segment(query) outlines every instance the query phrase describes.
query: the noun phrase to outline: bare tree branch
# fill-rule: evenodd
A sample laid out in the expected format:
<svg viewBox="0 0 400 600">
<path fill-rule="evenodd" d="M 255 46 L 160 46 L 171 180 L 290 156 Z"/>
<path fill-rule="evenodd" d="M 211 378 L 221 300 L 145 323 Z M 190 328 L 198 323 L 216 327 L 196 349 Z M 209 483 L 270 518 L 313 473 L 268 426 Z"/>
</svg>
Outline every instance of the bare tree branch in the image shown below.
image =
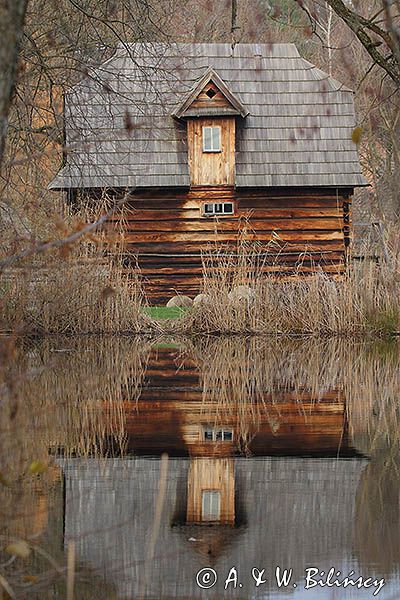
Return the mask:
<svg viewBox="0 0 400 600">
<path fill-rule="evenodd" d="M 398 52 L 397 41 L 391 34 L 391 32 L 381 28 L 375 23 L 373 19 L 367 19 L 354 11 L 344 4 L 343 0 L 326 0 L 327 3 L 355 34 L 375 63 L 379 65 L 389 76 L 393 80 L 397 86 L 400 86 L 400 65 L 397 59 Z M 385 56 L 377 47 L 376 41 L 371 37 L 370 32 L 379 37 L 384 41 L 391 52 L 390 56 Z M 300 6 L 304 5 L 303 0 L 297 0 Z"/>
</svg>

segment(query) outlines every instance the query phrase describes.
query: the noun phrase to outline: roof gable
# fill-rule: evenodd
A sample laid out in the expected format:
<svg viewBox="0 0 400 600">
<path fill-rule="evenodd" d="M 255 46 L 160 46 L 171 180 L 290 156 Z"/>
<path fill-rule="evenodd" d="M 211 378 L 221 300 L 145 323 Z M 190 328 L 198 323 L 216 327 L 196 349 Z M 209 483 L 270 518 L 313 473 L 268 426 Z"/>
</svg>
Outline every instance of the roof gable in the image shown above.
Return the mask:
<svg viewBox="0 0 400 600">
<path fill-rule="evenodd" d="M 192 116 L 213 115 L 238 115 L 245 117 L 250 113 L 213 68 L 209 68 L 203 76 L 186 95 L 182 103 L 173 111 L 172 116 L 179 118 L 183 118 Z M 213 96 L 206 98 L 209 88 L 216 92 Z"/>
</svg>

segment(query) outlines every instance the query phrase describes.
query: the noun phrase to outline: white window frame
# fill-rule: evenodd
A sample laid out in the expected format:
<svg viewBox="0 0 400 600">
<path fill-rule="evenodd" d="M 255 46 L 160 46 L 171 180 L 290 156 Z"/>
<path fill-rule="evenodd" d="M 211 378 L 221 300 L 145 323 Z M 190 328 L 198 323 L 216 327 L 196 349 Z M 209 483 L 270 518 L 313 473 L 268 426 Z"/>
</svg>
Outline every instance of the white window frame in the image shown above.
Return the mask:
<svg viewBox="0 0 400 600">
<path fill-rule="evenodd" d="M 209 522 L 218 521 L 221 519 L 221 491 L 217 489 L 202 489 L 201 508 L 201 520 L 205 522 Z"/>
<path fill-rule="evenodd" d="M 202 145 L 203 153 L 215 153 L 222 152 L 222 145 L 221 138 L 222 134 L 221 130 L 221 126 L 202 126 Z M 205 133 L 207 129 L 210 131 L 210 142 L 211 142 L 209 147 L 206 146 L 206 137 Z M 218 130 L 218 146 L 214 142 L 213 130 Z"/>
<path fill-rule="evenodd" d="M 233 202 L 205 202 L 202 207 L 202 214 L 204 217 L 219 216 L 231 216 L 235 214 L 235 206 Z M 206 211 L 206 207 L 212 207 L 211 210 Z M 229 205 L 231 208 L 230 210 L 226 210 Z M 221 211 L 220 209 L 216 207 L 221 207 Z"/>
<path fill-rule="evenodd" d="M 209 426 L 203 426 L 203 441 L 208 442 L 214 441 L 223 442 L 229 442 L 233 441 L 233 430 L 228 427 L 219 427 L 217 428 Z M 205 439 L 206 432 L 211 432 L 212 439 Z M 225 439 L 225 434 L 230 434 L 231 439 Z M 221 433 L 221 436 L 218 440 L 218 434 Z"/>
</svg>

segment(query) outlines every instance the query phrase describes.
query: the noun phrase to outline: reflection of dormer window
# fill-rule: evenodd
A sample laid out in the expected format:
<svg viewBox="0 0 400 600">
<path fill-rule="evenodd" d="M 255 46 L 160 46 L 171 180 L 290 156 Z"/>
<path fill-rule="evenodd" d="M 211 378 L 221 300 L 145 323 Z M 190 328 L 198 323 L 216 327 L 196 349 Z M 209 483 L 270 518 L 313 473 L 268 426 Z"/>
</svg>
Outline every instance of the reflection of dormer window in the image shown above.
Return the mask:
<svg viewBox="0 0 400 600">
<path fill-rule="evenodd" d="M 201 521 L 217 521 L 220 519 L 221 507 L 221 494 L 219 490 L 202 490 L 202 502 Z"/>
<path fill-rule="evenodd" d="M 204 430 L 204 441 L 233 441 L 233 433 L 232 429 L 217 428 L 205 427 Z"/>
<path fill-rule="evenodd" d="M 203 152 L 221 152 L 221 126 L 203 126 L 202 130 L 203 136 L 202 135 L 203 143 Z"/>
</svg>

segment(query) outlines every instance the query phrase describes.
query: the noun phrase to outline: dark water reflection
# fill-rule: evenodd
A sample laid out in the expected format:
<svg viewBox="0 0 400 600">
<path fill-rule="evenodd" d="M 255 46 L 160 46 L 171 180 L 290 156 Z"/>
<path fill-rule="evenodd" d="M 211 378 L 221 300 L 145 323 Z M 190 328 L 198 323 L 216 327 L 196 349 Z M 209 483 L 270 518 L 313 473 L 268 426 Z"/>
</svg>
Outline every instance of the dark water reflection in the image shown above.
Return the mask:
<svg viewBox="0 0 400 600">
<path fill-rule="evenodd" d="M 400 356 L 398 342 L 346 342 L 342 341 L 234 339 L 151 340 L 135 339 L 52 340 L 21 345 L 3 369 L 2 433 L 0 437 L 3 461 L 2 474 L 8 484 L 1 487 L 2 535 L 22 537 L 44 549 L 63 568 L 66 550 L 74 545 L 76 556 L 75 599 L 84 599 L 260 598 L 329 599 L 372 598 L 382 577 L 387 582 L 377 596 L 385 600 L 400 598 L 400 428 Z M 65 598 L 65 577 L 53 571 L 55 566 L 35 551 L 32 560 L 22 564 L 20 559 L 0 571 L 13 586 L 17 598 Z M 371 577 L 366 589 L 320 586 L 306 589 L 305 569 L 314 568 L 327 573 L 332 566 L 343 577 L 354 570 L 353 579 Z M 195 575 L 206 567 L 219 575 L 215 586 L 201 590 Z M 289 585 L 278 588 L 275 576 L 275 568 L 294 569 Z M 41 462 L 43 473 L 27 476 L 27 466 L 33 459 Z M 262 583 L 257 588 L 255 578 L 264 568 Z M 27 581 L 26 573 L 39 575 L 36 581 Z M 314 578 L 325 584 L 326 576 L 318 574 Z M 224 589 L 229 572 L 232 582 Z"/>
</svg>

